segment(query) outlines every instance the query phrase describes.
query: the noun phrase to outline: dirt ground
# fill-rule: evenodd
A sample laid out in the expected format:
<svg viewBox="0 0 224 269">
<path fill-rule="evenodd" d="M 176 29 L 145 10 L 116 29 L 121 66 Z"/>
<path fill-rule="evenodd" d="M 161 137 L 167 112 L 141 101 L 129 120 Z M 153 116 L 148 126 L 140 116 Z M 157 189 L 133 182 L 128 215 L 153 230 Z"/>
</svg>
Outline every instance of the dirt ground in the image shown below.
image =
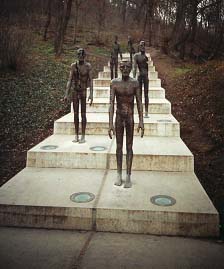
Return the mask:
<svg viewBox="0 0 224 269">
<path fill-rule="evenodd" d="M 223 113 L 224 101 L 224 79 L 222 79 L 223 70 L 223 62 L 207 64 L 187 64 L 183 67 L 185 64 L 177 59 L 171 58 L 163 54 L 159 50 L 153 49 L 149 49 L 152 59 L 162 81 L 162 86 L 166 91 L 166 97 L 171 103 L 172 109 L 172 113 L 180 123 L 181 137 L 194 155 L 195 165 L 195 172 L 204 188 L 218 210 L 220 214 L 223 233 L 224 197 L 224 129 L 223 125 L 224 117 Z"/>
</svg>

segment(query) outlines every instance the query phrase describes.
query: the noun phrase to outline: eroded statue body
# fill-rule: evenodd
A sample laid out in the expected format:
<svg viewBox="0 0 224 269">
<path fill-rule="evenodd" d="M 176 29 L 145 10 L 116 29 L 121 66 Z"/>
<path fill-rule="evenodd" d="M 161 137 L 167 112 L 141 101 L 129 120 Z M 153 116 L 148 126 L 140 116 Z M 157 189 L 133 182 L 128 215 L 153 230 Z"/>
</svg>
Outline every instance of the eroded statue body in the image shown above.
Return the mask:
<svg viewBox="0 0 224 269">
<path fill-rule="evenodd" d="M 90 99 L 90 105 L 92 104 L 93 98 L 93 89 L 92 76 L 91 67 L 90 63 L 85 61 L 85 53 L 84 49 L 80 49 L 77 51 L 78 61 L 72 64 L 66 89 L 65 98 L 64 96 L 65 101 L 72 99 L 73 103 L 74 116 L 75 134 L 75 139 L 73 142 L 85 143 L 85 133 L 87 120 L 86 117 L 86 107 L 87 87 L 90 87 L 90 94 L 88 98 L 88 102 Z M 82 129 L 81 132 L 81 139 L 79 139 L 79 104 L 81 107 Z"/>
<path fill-rule="evenodd" d="M 120 58 L 122 61 L 122 53 L 120 48 L 120 44 L 118 42 L 118 38 L 119 37 L 115 36 L 115 40 L 112 47 L 111 53 L 110 64 L 111 76 L 111 80 L 118 77 L 118 56 L 120 53 Z"/>
<path fill-rule="evenodd" d="M 149 87 L 148 68 L 148 58 L 145 53 L 145 42 L 143 41 L 141 41 L 139 45 L 139 48 L 140 52 L 136 53 L 134 56 L 134 65 L 133 76 L 136 77 L 137 69 L 137 67 L 139 71 L 138 78 L 139 85 L 141 92 L 141 97 L 142 95 L 142 87 L 144 87 L 144 91 L 145 109 L 145 117 L 148 117 L 148 106 L 149 102 L 148 93 Z"/>
</svg>

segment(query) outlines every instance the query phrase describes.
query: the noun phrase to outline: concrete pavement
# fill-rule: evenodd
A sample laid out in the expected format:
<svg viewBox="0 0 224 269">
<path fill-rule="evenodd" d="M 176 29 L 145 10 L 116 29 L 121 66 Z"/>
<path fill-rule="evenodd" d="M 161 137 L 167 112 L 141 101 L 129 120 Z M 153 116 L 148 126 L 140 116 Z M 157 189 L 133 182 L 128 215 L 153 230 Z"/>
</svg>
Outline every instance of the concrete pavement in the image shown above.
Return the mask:
<svg viewBox="0 0 224 269">
<path fill-rule="evenodd" d="M 223 268 L 224 262 L 224 243 L 217 240 L 213 240 L 178 237 L 156 236 L 136 234 L 104 233 L 102 232 L 87 232 L 55 230 L 34 229 L 20 228 L 10 228 L 0 227 L 0 269 L 22 269 L 26 268 L 31 269 L 74 269 L 78 268 L 87 269 L 93 268 L 102 269 L 106 268 L 111 269 L 127 268 L 156 269 L 164 268 L 175 269 L 217 269 Z"/>
</svg>

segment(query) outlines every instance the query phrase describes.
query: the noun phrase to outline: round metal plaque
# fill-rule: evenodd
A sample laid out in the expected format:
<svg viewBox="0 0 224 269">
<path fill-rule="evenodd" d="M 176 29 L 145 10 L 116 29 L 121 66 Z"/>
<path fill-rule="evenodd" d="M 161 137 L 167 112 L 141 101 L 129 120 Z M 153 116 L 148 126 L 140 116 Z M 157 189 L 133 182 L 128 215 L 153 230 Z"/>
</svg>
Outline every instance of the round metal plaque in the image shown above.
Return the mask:
<svg viewBox="0 0 224 269">
<path fill-rule="evenodd" d="M 172 197 L 165 195 L 157 195 L 150 198 L 150 199 L 153 204 L 160 206 L 171 206 L 175 204 L 176 202 L 176 200 Z"/>
<path fill-rule="evenodd" d="M 44 150 L 53 150 L 59 147 L 55 145 L 45 145 L 47 146 L 42 146 L 41 149 Z"/>
<path fill-rule="evenodd" d="M 172 122 L 172 120 L 168 120 L 164 119 L 165 120 L 160 119 L 162 120 L 157 120 L 157 122 L 166 123 Z"/>
<path fill-rule="evenodd" d="M 103 146 L 94 146 L 89 148 L 91 149 L 89 150 L 96 151 L 105 151 L 107 148 Z"/>
<path fill-rule="evenodd" d="M 85 192 L 78 192 L 80 193 L 75 193 L 70 196 L 70 200 L 73 202 L 80 203 L 86 203 L 91 201 L 95 199 L 95 195 L 93 193 Z"/>
</svg>

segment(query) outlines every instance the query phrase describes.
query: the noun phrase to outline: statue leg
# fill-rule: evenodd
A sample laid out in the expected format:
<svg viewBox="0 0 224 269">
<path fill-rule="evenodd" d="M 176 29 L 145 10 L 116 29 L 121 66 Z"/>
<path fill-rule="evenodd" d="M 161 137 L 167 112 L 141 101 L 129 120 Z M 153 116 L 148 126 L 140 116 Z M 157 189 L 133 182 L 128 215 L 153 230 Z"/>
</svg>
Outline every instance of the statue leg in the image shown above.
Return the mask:
<svg viewBox="0 0 224 269">
<path fill-rule="evenodd" d="M 114 185 L 121 186 L 122 184 L 122 168 L 123 150 L 123 140 L 124 130 L 124 126 L 122 118 L 119 114 L 116 114 L 115 127 L 116 138 L 117 146 L 116 151 L 117 169 L 117 179 Z"/>
<path fill-rule="evenodd" d="M 86 117 L 86 94 L 82 94 L 81 99 L 81 110 L 82 126 L 82 130 L 81 141 L 80 139 L 79 143 L 84 143 L 85 141 L 85 133 L 87 120 Z"/>
<path fill-rule="evenodd" d="M 118 59 L 116 59 L 115 62 L 114 66 L 115 64 L 115 78 L 119 77 L 118 76 Z"/>
<path fill-rule="evenodd" d="M 74 138 L 73 142 L 78 142 L 79 140 L 79 99 L 78 94 L 79 93 L 75 92 L 73 94 L 73 105 L 74 117 L 75 133 L 75 140 Z"/>
<path fill-rule="evenodd" d="M 114 72 L 113 74 L 114 65 L 112 61 L 110 61 L 110 65 L 111 77 L 111 81 L 114 77 Z"/>
<path fill-rule="evenodd" d="M 134 124 L 134 120 L 133 115 L 130 115 L 126 120 L 126 149 L 127 153 L 126 154 L 126 158 L 127 172 L 125 184 L 124 183 L 124 188 L 131 188 L 132 185 L 131 180 L 131 172 L 133 156 L 133 148 L 132 150 L 133 144 Z"/>
<path fill-rule="evenodd" d="M 140 74 L 138 77 L 139 86 L 141 95 L 141 101 L 142 99 L 142 83 L 143 85 L 142 81 L 142 77 Z"/>
<path fill-rule="evenodd" d="M 149 80 L 147 76 L 145 76 L 144 79 L 144 91 L 145 107 L 145 117 L 149 118 L 148 117 L 148 110 L 149 100 L 148 96 L 149 86 Z"/>
</svg>

